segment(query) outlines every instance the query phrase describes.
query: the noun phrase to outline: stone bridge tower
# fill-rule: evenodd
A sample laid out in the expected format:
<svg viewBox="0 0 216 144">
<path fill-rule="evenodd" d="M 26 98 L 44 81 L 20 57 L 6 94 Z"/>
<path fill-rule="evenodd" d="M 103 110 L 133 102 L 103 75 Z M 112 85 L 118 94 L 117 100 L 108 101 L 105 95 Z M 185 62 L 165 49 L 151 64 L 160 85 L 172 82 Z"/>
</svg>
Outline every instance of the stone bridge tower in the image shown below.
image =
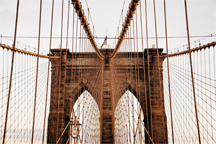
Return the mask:
<svg viewBox="0 0 216 144">
<path fill-rule="evenodd" d="M 136 97 L 140 94 L 140 104 L 144 113 L 144 124 L 155 143 L 168 143 L 167 132 L 167 123 L 164 105 L 163 82 L 162 69 L 163 57 L 160 58 L 159 67 L 160 67 L 158 71 L 157 50 L 155 49 L 149 49 L 149 72 L 148 74 L 147 51 L 136 53 L 122 52 L 118 52 L 114 59 L 110 60 L 109 57 L 113 50 L 111 49 L 104 49 L 100 50 L 105 56 L 104 60 L 99 59 L 95 52 L 77 53 L 71 53 L 67 50 L 63 49 L 62 52 L 61 65 L 61 69 L 59 69 L 60 62 L 59 59 L 51 59 L 52 66 L 51 83 L 51 88 L 50 109 L 48 121 L 48 126 L 47 143 L 55 143 L 60 134 L 56 129 L 57 125 L 57 115 L 59 114 L 58 131 L 63 131 L 68 122 L 69 122 L 73 105 L 72 101 L 76 101 L 83 91 L 88 90 L 96 101 L 100 110 L 101 128 L 101 143 L 114 143 L 114 113 L 111 111 L 114 111 L 118 101 L 124 93 L 127 90 L 131 91 Z M 113 79 L 112 72 L 114 67 L 118 78 L 119 77 L 123 88 L 125 91 L 117 91 L 113 92 L 113 89 L 119 85 L 112 85 L 111 83 Z M 94 88 L 90 88 L 94 80 L 95 74 L 100 75 L 97 85 L 102 86 L 102 89 Z M 134 62 L 136 59 L 139 66 L 139 86 L 134 82 L 138 73 L 134 70 L 135 68 Z M 69 136 L 69 129 L 67 129 L 61 140 L 62 143 L 66 142 Z M 56 56 L 60 56 L 60 49 L 52 49 L 52 55 Z M 132 80 L 129 80 L 128 75 L 128 71 L 133 74 Z M 118 97 L 117 102 L 112 102 L 112 96 Z M 162 97 L 160 94 L 159 82 L 161 83 L 162 89 Z M 146 133 L 145 138 L 146 143 L 150 142 Z M 159 55 L 162 55 L 163 49 L 159 49 Z M 59 111 L 58 110 L 58 96 L 60 96 L 59 105 Z M 101 100 L 95 95 L 99 95 L 103 98 Z M 160 81 L 158 76 L 160 71 L 161 77 Z M 140 91 L 138 92 L 136 87 L 140 87 Z M 59 85 L 59 76 L 60 78 L 60 88 Z M 150 84 L 148 79 L 150 76 Z M 132 57 L 128 57 L 129 54 Z M 145 70 L 143 67 L 145 64 Z M 143 88 L 147 86 L 147 89 Z"/>
</svg>

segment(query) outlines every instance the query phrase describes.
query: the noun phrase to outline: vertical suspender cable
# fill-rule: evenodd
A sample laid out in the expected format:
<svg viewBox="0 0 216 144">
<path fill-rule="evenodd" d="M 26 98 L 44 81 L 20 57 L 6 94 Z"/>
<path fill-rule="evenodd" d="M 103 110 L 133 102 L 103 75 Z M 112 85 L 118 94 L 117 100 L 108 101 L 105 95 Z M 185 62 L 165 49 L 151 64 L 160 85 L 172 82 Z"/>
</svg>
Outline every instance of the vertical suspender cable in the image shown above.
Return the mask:
<svg viewBox="0 0 216 144">
<path fill-rule="evenodd" d="M 46 94 L 45 107 L 44 122 L 43 131 L 42 144 L 44 143 L 44 136 L 45 130 L 46 116 L 47 102 L 48 90 L 49 78 L 50 64 L 50 54 L 51 50 L 52 36 L 53 23 L 53 19 L 54 5 L 54 0 L 52 0 L 52 9 L 51 18 L 51 22 L 50 37 L 49 51 L 49 55 L 48 68 L 47 83 Z"/>
<path fill-rule="evenodd" d="M 15 47 L 16 43 L 17 27 L 18 20 L 19 4 L 19 0 L 17 0 L 17 9 L 16 14 L 15 29 L 14 35 L 13 50 L 12 56 L 11 69 L 10 77 L 9 88 L 8 95 L 7 106 L 5 120 L 4 132 L 3 139 L 3 144 L 5 143 L 5 140 L 7 128 L 7 121 L 9 108 L 10 98 L 11 91 L 12 79 L 13 69 L 14 63 Z"/>
<path fill-rule="evenodd" d="M 68 39 L 69 25 L 69 18 L 70 4 L 70 0 L 68 0 L 68 10 L 67 25 L 67 29 L 66 44 L 66 51 L 65 49 L 66 54 L 65 52 L 66 57 L 65 66 L 64 75 L 64 79 L 63 79 L 65 84 L 66 84 L 66 80 L 67 74 L 65 73 L 67 73 L 66 69 L 67 65 L 67 56 L 68 52 L 67 49 L 69 49 L 68 46 Z M 63 11 L 62 12 L 62 25 L 61 32 L 63 32 Z M 62 50 L 62 33 L 61 35 L 61 52 Z M 63 125 L 63 120 L 61 120 L 61 124 L 63 128 L 64 123 Z M 63 92 L 64 90 L 64 97 L 65 95 L 65 85 L 64 88 Z M 64 101 L 62 106 L 64 110 L 64 104 L 65 106 Z M 61 66 L 60 69 L 61 71 Z M 63 10 L 63 6 L 62 9 Z M 60 62 L 61 64 L 61 61 Z M 61 75 L 60 76 L 61 78 Z M 60 94 L 60 91 L 59 92 Z"/>
<path fill-rule="evenodd" d="M 56 141 L 57 143 L 58 135 L 58 130 L 59 116 L 59 112 L 60 98 L 60 93 L 61 89 L 60 88 L 61 84 L 60 86 L 61 80 L 61 61 L 62 57 L 61 59 L 62 55 L 62 41 L 63 27 L 63 14 L 64 0 L 62 0 L 62 8 L 61 23 L 61 32 L 60 47 L 60 53 L 59 68 L 59 76 L 58 91 L 59 91 L 58 96 L 58 104 L 57 119 L 57 130 L 56 137 Z"/>
<path fill-rule="evenodd" d="M 5 66 L 4 62 L 5 64 L 4 60 L 5 62 L 4 58 L 5 59 L 4 53 L 5 53 L 3 48 L 2 55 L 2 66 L 4 69 Z M 5 80 L 4 79 L 4 78 L 2 80 L 2 91 L 4 88 L 4 84 L 3 84 Z M 4 76 L 4 72 L 5 74 L 4 70 L 3 68 L 2 70 L 2 76 L 3 78 Z M 1 118 L 1 126 L 3 126 L 3 118 Z M 2 108 L 1 110 L 1 114 L 2 116 L 4 112 Z M 2 92 L 2 99 L 4 97 L 3 90 Z M 1 104 L 3 107 L 3 99 L 0 101 L 2 101 Z M 17 81 L 18 80 L 14 81 L 17 82 Z M 16 94 L 16 93 L 15 92 L 15 94 Z"/>
<path fill-rule="evenodd" d="M 38 42 L 38 46 L 37 61 L 36 76 L 35 92 L 34 105 L 33 119 L 32 132 L 31 144 L 33 144 L 34 134 L 34 128 L 35 118 L 36 104 L 37 93 L 38 79 L 38 72 L 39 58 L 40 43 L 40 39 L 41 25 L 41 20 L 42 6 L 42 0 L 40 0 L 40 10 L 39 23 L 39 27 Z"/>
<path fill-rule="evenodd" d="M 141 2 L 140 0 L 140 18 L 141 28 L 141 32 L 142 46 L 142 52 L 143 62 L 143 66 L 144 80 L 144 84 L 146 81 L 145 76 L 146 78 L 145 71 L 145 63 L 144 52 L 144 48 L 143 35 L 142 20 L 142 13 L 141 9 L 142 11 Z M 147 118 L 146 117 L 147 121 L 147 129 L 149 132 L 149 128 L 148 113 L 147 98 L 146 88 L 147 90 L 146 85 L 145 83 L 144 92 L 145 90 L 145 94 L 146 108 L 145 106 L 146 110 L 145 109 L 146 114 Z M 150 139 L 148 139 L 148 142 L 150 142 Z"/>
<path fill-rule="evenodd" d="M 132 62 L 132 38 L 131 40 L 130 38 L 129 47 L 129 50 L 130 54 L 129 52 L 130 59 L 131 64 Z M 132 136 L 132 140 L 133 142 L 133 137 L 134 133 L 133 135 L 134 130 L 132 129 L 134 129 L 133 125 L 133 121 L 134 121 L 132 117 L 131 124 L 132 122 L 131 126 L 132 128 L 131 129 L 132 133 L 131 138 Z M 131 65 L 131 69 L 132 69 L 130 72 L 130 83 L 132 83 L 132 78 L 133 74 L 132 70 L 133 70 Z M 131 28 L 132 26 L 130 28 L 130 36 L 131 39 L 131 34 L 132 32 Z M 129 100 L 132 99 L 131 96 L 130 92 L 129 95 Z M 129 108 L 130 110 L 130 105 Z M 131 91 L 132 93 L 132 90 Z"/>
<path fill-rule="evenodd" d="M 134 39 L 134 54 L 135 56 L 134 55 L 135 59 L 135 73 L 136 87 L 137 92 L 136 93 L 137 103 L 139 101 L 138 96 L 139 98 L 139 94 L 138 81 L 138 75 L 139 75 L 137 66 L 138 56 L 138 44 L 139 43 L 135 44 L 137 39 L 136 40 Z M 135 15 L 136 17 L 134 19 L 133 24 L 134 26 L 133 26 L 134 32 L 133 31 L 134 35 L 134 37 L 135 39 L 137 34 L 137 11 L 136 13 L 135 11 Z M 136 132 L 138 133 L 137 130 L 138 132 L 139 117 L 138 119 L 138 123 L 137 121 L 138 124 L 135 126 L 137 126 L 136 128 L 135 137 L 137 135 Z M 136 25 L 134 23 L 135 19 L 136 21 Z M 137 53 L 136 50 L 136 45 L 137 47 Z M 138 138 L 139 140 L 139 136 L 138 134 Z M 135 26 L 136 26 L 136 28 L 134 28 Z M 137 114 L 139 116 L 138 112 Z M 136 35 L 135 33 L 136 30 Z M 136 110 L 138 111 L 138 109 Z M 135 110 L 135 107 L 134 108 Z"/>
<path fill-rule="evenodd" d="M 75 11 L 73 8 L 73 18 L 72 33 L 72 38 L 73 36 L 72 43 L 72 53 L 71 68 L 71 90 L 73 86 L 74 85 L 72 85 L 74 77 L 73 76 L 73 62 L 74 48 L 74 32 L 75 22 L 74 24 L 75 20 L 74 19 L 75 15 Z M 74 97 L 72 95 L 72 107 L 74 102 Z M 70 111 L 70 117 L 71 115 L 71 109 Z M 73 130 L 69 130 L 71 134 L 71 132 Z M 69 138 L 69 142 L 70 144 L 70 140 Z"/>
<path fill-rule="evenodd" d="M 139 133 L 138 138 L 141 144 L 141 137 L 140 133 L 141 133 L 140 125 L 142 121 L 141 120 L 141 108 L 139 104 L 140 102 L 141 104 L 140 97 L 140 76 L 139 65 L 139 61 L 138 46 L 138 31 L 137 20 L 137 16 L 138 12 L 136 12 L 135 16 L 136 14 L 136 35 L 137 39 L 136 37 L 137 46 L 137 50 L 136 54 L 137 58 L 136 56 L 137 61 L 136 66 L 137 64 L 137 81 L 138 89 L 137 104 L 138 119 L 138 122 L 137 129 L 139 129 Z M 140 111 L 139 109 L 140 107 Z"/>
<path fill-rule="evenodd" d="M 132 123 L 133 123 L 133 143 L 135 143 L 135 122 L 134 122 L 134 118 L 132 119 Z M 134 96 L 132 95 L 132 98 L 131 99 L 132 99 L 132 106 L 134 106 Z M 132 69 L 132 81 L 131 82 L 133 81 L 133 75 L 135 75 L 135 72 L 133 72 L 133 69 Z M 133 47 L 133 44 L 132 43 L 133 41 L 131 40 L 132 42 L 131 42 L 131 51 L 133 51 L 133 48 L 132 47 Z M 134 37 L 134 22 L 132 24 L 133 24 L 133 37 Z M 134 109 L 133 109 L 132 114 L 133 116 L 132 117 L 134 117 Z M 131 55 L 132 60 L 134 58 L 133 55 Z M 134 21 L 134 19 L 132 21 Z M 134 54 L 134 55 L 136 55 Z M 135 69 L 134 70 L 135 71 Z M 131 32 L 132 33 L 132 32 Z M 134 46 L 135 47 L 135 46 Z M 135 52 L 134 52 L 135 53 Z M 133 62 L 132 63 L 133 63 Z M 133 73 L 134 73 L 134 74 Z"/>
<path fill-rule="evenodd" d="M 170 77 L 169 68 L 169 64 L 168 49 L 168 45 L 167 32 L 167 28 L 166 13 L 166 1 L 164 0 L 164 12 L 165 26 L 166 41 L 166 45 L 167 59 L 167 65 L 168 79 L 168 83 L 169 93 L 170 105 L 171 119 L 172 134 L 172 140 L 173 144 L 174 144 L 174 135 L 173 124 L 172 109 L 171 93 L 170 82 Z"/>
<path fill-rule="evenodd" d="M 188 19 L 187 8 L 187 4 L 186 0 L 184 0 L 185 6 L 186 23 L 187 29 L 188 45 L 189 51 L 190 65 L 191 71 L 191 75 L 193 90 L 194 101 L 195 111 L 196 115 L 197 127 L 199 142 L 201 144 L 200 132 L 199 125 L 198 115 L 197 108 L 196 98 L 195 89 L 194 80 L 193 73 L 192 60 L 191 55 L 190 40 L 189 30 Z"/>
<path fill-rule="evenodd" d="M 128 84 L 128 92 L 127 93 L 128 97 L 127 95 L 128 101 L 128 107 L 127 108 L 128 112 L 127 110 L 128 116 L 129 130 L 129 140 L 131 144 L 131 140 L 130 129 L 130 117 L 129 104 L 129 82 Z M 128 55 L 127 53 L 128 59 L 127 57 L 128 61 L 128 65 L 127 68 L 128 70 L 127 69 L 128 75 L 127 77 L 130 78 L 129 66 L 129 62 L 130 54 L 129 47 L 128 49 Z M 127 39 L 127 46 L 129 46 L 129 39 Z M 128 29 L 127 38 L 129 37 L 129 31 Z"/>
<path fill-rule="evenodd" d="M 68 39 L 69 27 L 69 23 L 70 9 L 70 0 L 68 0 L 68 11 L 67 24 L 67 30 L 66 43 L 66 50 L 68 48 L 69 50 L 68 45 Z M 66 58 L 67 58 L 67 57 L 66 56 Z"/>
<path fill-rule="evenodd" d="M 66 54 L 65 53 L 66 57 L 65 67 L 64 76 L 64 83 L 66 83 L 66 69 L 67 65 L 66 67 L 67 62 L 67 58 L 68 50 L 67 52 L 68 46 L 68 40 L 69 24 L 69 20 L 70 4 L 70 0 L 68 0 L 68 10 L 67 25 L 67 32 L 66 36 L 67 34 L 66 39 L 66 52 L 65 50 Z M 62 54 L 62 40 L 63 24 L 63 8 L 64 4 L 62 0 L 62 19 L 61 23 L 62 21 L 61 34 L 61 45 L 60 43 L 61 49 L 61 56 Z M 59 84 L 61 81 L 61 66 L 60 67 L 60 79 Z M 61 126 L 63 126 L 63 120 L 61 120 Z M 60 139 L 62 135 L 61 133 L 59 140 L 58 139 L 57 144 Z M 58 112 L 59 110 L 59 101 L 58 103 Z M 64 109 L 64 103 L 63 101 L 63 106 L 62 106 Z M 64 94 L 65 92 L 65 86 L 64 88 Z M 59 95 L 60 93 L 60 88 L 59 90 Z M 60 64 L 61 64 L 61 60 L 60 59 Z M 57 121 L 57 125 L 58 127 L 58 123 Z M 58 118 L 59 120 L 59 115 Z M 59 97 L 60 99 L 60 96 Z M 58 131 L 57 132 L 58 134 Z"/>
<path fill-rule="evenodd" d="M 70 79 L 71 83 L 71 88 L 72 90 L 72 85 L 73 79 L 72 81 L 73 77 L 72 79 L 73 75 L 72 77 L 73 73 L 73 53 L 74 39 L 74 12 L 75 14 L 74 9 L 72 9 L 73 13 L 73 21 L 72 25 L 73 23 L 72 28 L 72 45 L 71 52 L 72 50 L 71 63 L 71 75 Z M 70 127 L 69 129 L 69 135 L 71 132 Z M 69 111 L 70 113 L 70 118 L 71 116 L 71 111 Z M 72 98 L 72 104 L 73 102 L 73 96 Z M 70 137 L 69 139 L 69 144 L 70 142 Z M 71 118 L 70 119 L 71 121 Z"/>
<path fill-rule="evenodd" d="M 153 136 L 152 122 L 152 118 L 151 103 L 151 92 L 150 81 L 151 83 L 150 77 L 150 73 L 149 66 L 150 68 L 149 63 L 149 55 L 148 40 L 148 25 L 147 10 L 147 0 L 145 0 L 145 10 L 146 24 L 146 35 L 147 49 L 147 58 L 148 72 L 148 80 L 149 94 L 149 104 L 150 118 L 150 130 L 149 132 L 152 138 L 152 141 L 154 137 Z"/>
<path fill-rule="evenodd" d="M 159 63 L 160 63 L 159 58 L 158 43 L 157 28 L 156 13 L 156 11 L 155 0 L 153 0 L 154 8 L 154 13 L 155 25 L 155 29 L 156 41 L 157 55 L 157 59 L 158 65 L 157 63 L 158 72 L 159 86 L 160 94 L 160 98 L 162 102 L 162 95 L 161 80 L 160 70 Z M 162 117 L 163 129 L 164 143 L 166 141 L 165 134 L 164 118 L 164 107 L 162 104 Z"/>
</svg>

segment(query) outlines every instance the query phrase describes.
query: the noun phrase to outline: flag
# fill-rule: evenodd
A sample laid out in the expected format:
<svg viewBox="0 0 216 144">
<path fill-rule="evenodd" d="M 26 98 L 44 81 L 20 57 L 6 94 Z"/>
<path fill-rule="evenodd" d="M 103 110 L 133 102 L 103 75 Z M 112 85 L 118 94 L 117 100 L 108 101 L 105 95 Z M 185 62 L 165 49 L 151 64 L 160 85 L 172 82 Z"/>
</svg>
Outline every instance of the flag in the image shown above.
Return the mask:
<svg viewBox="0 0 216 144">
<path fill-rule="evenodd" d="M 100 48 L 104 47 L 103 46 L 103 45 L 107 45 L 107 36 L 106 36 L 104 41 Z"/>
</svg>

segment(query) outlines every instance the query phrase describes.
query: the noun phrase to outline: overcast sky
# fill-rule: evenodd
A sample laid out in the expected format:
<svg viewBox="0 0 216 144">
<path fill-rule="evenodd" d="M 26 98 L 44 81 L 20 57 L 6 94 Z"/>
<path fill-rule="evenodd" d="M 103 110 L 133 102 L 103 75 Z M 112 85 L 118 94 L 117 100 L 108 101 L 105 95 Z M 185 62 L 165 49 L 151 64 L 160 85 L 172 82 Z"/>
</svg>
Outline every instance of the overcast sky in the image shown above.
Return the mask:
<svg viewBox="0 0 216 144">
<path fill-rule="evenodd" d="M 130 1 L 130 0 L 120 0 L 87 0 L 90 12 L 96 32 L 98 37 L 105 37 L 107 28 L 107 37 L 115 37 L 119 21 L 122 12 L 122 8 L 124 5 L 123 14 L 123 18 L 125 17 Z M 216 4 L 216 0 L 187 0 L 188 6 L 189 23 L 190 33 L 191 36 L 204 36 L 216 32 L 216 12 L 215 8 Z M 38 37 L 39 4 L 39 0 L 20 0 L 18 31 L 17 36 L 32 37 Z M 186 37 L 187 35 L 186 31 L 184 5 L 184 0 L 167 0 L 167 13 L 168 37 L 178 36 L 177 37 L 181 36 Z M 16 7 L 17 0 L 0 0 L 0 33 L 3 37 L 1 42 L 11 45 L 13 40 L 15 19 Z M 52 0 L 43 0 L 42 21 L 42 28 L 41 37 L 49 37 L 50 33 L 51 6 Z M 157 15 L 158 37 L 165 37 L 164 28 L 163 0 L 156 0 Z M 61 15 L 61 0 L 55 0 L 54 21 L 53 36 L 60 37 L 61 25 L 60 27 Z M 147 0 L 148 6 L 148 28 L 150 37 L 155 37 L 153 5 L 153 0 Z M 22 48 L 30 46 L 33 48 L 37 46 L 37 38 L 18 38 L 19 43 L 17 48 Z M 187 38 L 169 38 L 169 49 L 175 48 L 183 45 L 187 43 Z M 64 21 L 63 36 L 66 36 L 67 10 L 68 0 L 64 0 Z M 49 38 L 42 38 L 41 43 L 41 49 L 47 51 L 49 44 Z M 72 4 L 71 6 L 70 19 L 69 36 L 71 36 L 73 18 L 72 17 Z M 86 2 L 85 0 L 81 0 L 86 17 L 88 17 Z M 52 45 L 53 48 L 59 47 L 60 39 L 54 39 Z M 159 40 L 159 47 L 165 47 L 165 39 L 163 38 Z M 142 1 L 143 24 L 145 27 L 144 6 L 144 1 Z M 98 39 L 97 43 L 99 47 L 105 39 Z M 113 45 L 113 39 L 108 39 L 108 44 Z M 149 43 L 150 46 L 156 42 L 153 38 Z M 194 41 L 200 37 L 191 38 L 191 41 Z M 205 42 L 211 42 L 210 38 Z M 65 41 L 63 41 L 63 47 L 65 47 Z M 92 22 L 90 21 L 91 30 L 92 28 Z M 216 40 L 215 36 L 212 40 Z M 204 40 L 201 44 L 205 44 Z M 6 38 L 3 36 L 10 36 Z M 120 30 L 121 28 L 121 22 L 120 24 Z"/>
</svg>

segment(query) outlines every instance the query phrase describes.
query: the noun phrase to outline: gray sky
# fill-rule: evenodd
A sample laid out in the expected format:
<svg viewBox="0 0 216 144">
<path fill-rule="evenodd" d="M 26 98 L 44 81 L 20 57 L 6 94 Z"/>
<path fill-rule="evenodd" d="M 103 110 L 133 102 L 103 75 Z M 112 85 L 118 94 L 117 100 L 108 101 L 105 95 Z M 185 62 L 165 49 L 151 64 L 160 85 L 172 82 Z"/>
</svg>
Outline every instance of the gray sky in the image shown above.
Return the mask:
<svg viewBox="0 0 216 144">
<path fill-rule="evenodd" d="M 108 29 L 108 37 L 115 37 L 124 1 L 124 0 L 87 0 L 87 1 L 95 29 L 98 37 L 106 37 L 106 29 Z M 188 9 L 190 33 L 191 36 L 204 36 L 216 32 L 216 12 L 215 8 L 216 4 L 216 0 L 187 0 L 188 5 Z M 17 36 L 32 37 L 38 37 L 39 1 L 40 0 L 20 0 L 20 6 L 18 28 Z M 167 0 L 167 14 L 168 36 L 170 37 L 177 36 L 187 36 L 185 23 L 184 0 Z M 6 36 L 10 36 L 10 38 L 3 38 L 1 42 L 11 45 L 13 40 L 16 8 L 16 0 L 0 0 L 0 35 Z M 51 5 L 52 0 L 43 0 L 42 21 L 42 28 L 41 37 L 49 37 L 50 29 Z M 158 37 L 165 37 L 164 28 L 163 0 L 156 0 L 157 15 Z M 53 36 L 60 37 L 60 33 L 61 27 L 60 28 L 61 14 L 61 0 L 55 0 L 54 25 Z M 155 37 L 154 20 L 152 0 L 147 0 L 148 6 L 148 29 L 150 37 Z M 33 48 L 37 46 L 37 38 L 18 38 L 19 43 L 17 48 L 22 48 L 30 46 Z M 169 38 L 169 49 L 181 46 L 187 43 L 187 38 Z M 64 0 L 64 21 L 63 36 L 66 36 L 67 7 L 68 1 L 69 0 Z M 41 49 L 47 51 L 49 44 L 49 38 L 42 38 L 41 43 Z M 125 0 L 125 2 L 123 12 L 123 18 L 125 17 L 129 4 L 130 0 Z M 59 47 L 60 39 L 54 39 L 52 45 L 53 48 Z M 88 14 L 85 0 L 81 0 L 86 16 L 88 17 Z M 144 6 L 144 1 L 142 1 L 143 27 L 145 27 Z M 165 47 L 165 39 L 161 38 L 159 41 L 159 47 Z M 71 36 L 72 26 L 72 10 L 70 16 L 70 21 L 69 36 Z M 155 44 L 155 39 L 151 39 L 149 42 L 149 48 L 153 44 Z M 102 45 L 103 39 L 99 39 L 97 42 L 98 46 Z M 108 44 L 113 45 L 113 40 L 108 38 Z M 200 38 L 196 37 L 191 39 L 192 42 Z M 211 41 L 210 37 L 207 41 L 203 41 L 202 44 Z M 65 39 L 63 42 L 63 47 L 65 47 Z M 89 23 L 92 29 L 92 22 Z M 215 36 L 212 40 L 216 40 Z M 140 27 L 139 22 L 137 27 Z M 121 28 L 121 22 L 120 24 L 120 30 Z M 192 45 L 193 48 L 196 45 Z"/>
</svg>

